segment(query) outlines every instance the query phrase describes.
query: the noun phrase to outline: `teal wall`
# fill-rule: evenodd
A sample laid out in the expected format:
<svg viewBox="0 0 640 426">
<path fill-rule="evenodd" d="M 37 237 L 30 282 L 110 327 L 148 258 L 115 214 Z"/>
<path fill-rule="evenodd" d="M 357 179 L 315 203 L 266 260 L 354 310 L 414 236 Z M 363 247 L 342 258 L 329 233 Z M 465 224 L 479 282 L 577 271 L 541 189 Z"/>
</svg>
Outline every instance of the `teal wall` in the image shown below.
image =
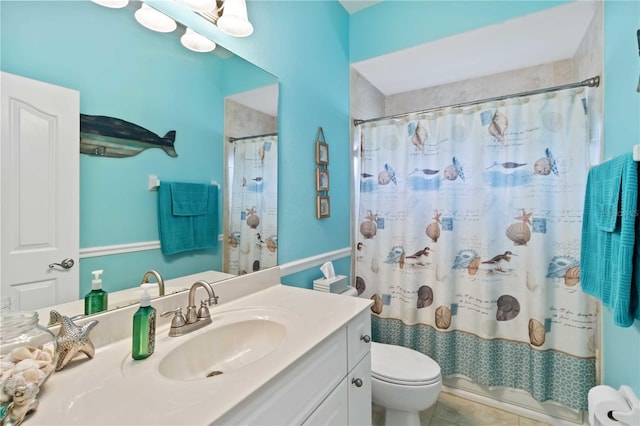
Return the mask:
<svg viewBox="0 0 640 426">
<path fill-rule="evenodd" d="M 640 71 L 640 62 L 636 32 L 640 27 L 640 2 L 634 1 L 624 2 L 606 1 L 604 10 L 605 20 L 605 38 L 604 59 L 605 63 L 604 82 L 605 97 L 604 114 L 604 158 L 610 158 L 630 152 L 634 144 L 640 144 L 640 94 L 636 92 Z M 609 308 L 604 308 L 603 345 L 603 383 L 616 388 L 623 384 L 630 385 L 640 397 L 640 321 L 635 321 L 630 328 L 622 328 L 614 325 Z M 636 241 L 636 246 L 640 247 L 640 241 Z"/>
<path fill-rule="evenodd" d="M 356 62 L 395 51 L 411 47 L 452 35 L 499 23 L 506 20 L 532 13 L 568 2 L 566 1 L 441 1 L 419 1 L 415 0 L 393 1 L 387 0 L 351 15 L 350 20 L 350 62 Z"/>
</svg>

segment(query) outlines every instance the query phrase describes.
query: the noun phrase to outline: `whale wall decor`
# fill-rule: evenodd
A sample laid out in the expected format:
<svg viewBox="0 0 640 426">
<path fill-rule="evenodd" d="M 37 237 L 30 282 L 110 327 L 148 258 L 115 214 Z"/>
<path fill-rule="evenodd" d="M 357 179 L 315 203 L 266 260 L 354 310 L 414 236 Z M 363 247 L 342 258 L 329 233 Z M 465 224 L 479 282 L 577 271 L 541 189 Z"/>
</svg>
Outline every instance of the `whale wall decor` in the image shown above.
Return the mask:
<svg viewBox="0 0 640 426">
<path fill-rule="evenodd" d="M 178 156 L 174 148 L 175 137 L 176 133 L 174 130 L 168 131 L 164 136 L 160 136 L 142 127 L 124 120 L 112 117 L 80 114 L 80 152 L 89 155 L 120 158 L 134 156 L 149 148 L 159 148 L 172 157 Z"/>
</svg>

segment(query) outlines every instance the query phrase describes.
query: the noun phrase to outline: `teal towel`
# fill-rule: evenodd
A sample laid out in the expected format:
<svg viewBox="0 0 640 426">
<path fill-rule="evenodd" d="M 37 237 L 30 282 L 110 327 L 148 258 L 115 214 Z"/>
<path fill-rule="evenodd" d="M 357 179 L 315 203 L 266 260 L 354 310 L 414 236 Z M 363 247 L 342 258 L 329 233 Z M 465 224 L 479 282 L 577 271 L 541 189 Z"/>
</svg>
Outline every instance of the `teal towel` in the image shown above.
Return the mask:
<svg viewBox="0 0 640 426">
<path fill-rule="evenodd" d="M 171 193 L 172 214 L 175 216 L 195 216 L 207 213 L 208 197 L 208 185 L 176 182 L 169 182 Z"/>
<path fill-rule="evenodd" d="M 217 245 L 218 237 L 218 186 L 214 185 L 168 182 L 161 182 L 158 191 L 158 223 L 162 254 L 169 255 L 194 250 L 212 248 Z"/>
<path fill-rule="evenodd" d="M 624 327 L 632 326 L 634 319 L 640 319 L 640 251 L 636 244 L 636 238 L 640 233 L 638 213 L 638 164 L 633 159 L 632 154 L 627 154 L 608 161 L 591 169 L 588 175 L 582 227 L 581 260 L 581 284 L 584 292 L 599 298 L 607 306 L 611 308 L 615 324 Z"/>
</svg>

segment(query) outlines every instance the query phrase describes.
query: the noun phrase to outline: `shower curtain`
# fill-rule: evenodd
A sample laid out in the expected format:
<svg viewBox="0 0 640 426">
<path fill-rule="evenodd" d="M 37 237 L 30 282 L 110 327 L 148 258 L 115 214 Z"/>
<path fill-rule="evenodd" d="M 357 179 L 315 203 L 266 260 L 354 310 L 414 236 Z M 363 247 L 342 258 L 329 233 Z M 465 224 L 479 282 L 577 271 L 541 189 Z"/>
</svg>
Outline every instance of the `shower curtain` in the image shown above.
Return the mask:
<svg viewBox="0 0 640 426">
<path fill-rule="evenodd" d="M 551 400 L 575 409 L 587 409 L 587 392 L 595 383 L 595 354 L 596 300 L 581 292 L 579 262 L 582 213 L 589 159 L 587 88 L 578 88 L 474 105 L 364 123 L 355 129 L 360 147 L 357 235 L 355 254 L 356 284 L 359 296 L 374 299 L 372 324 L 375 341 L 403 345 L 425 353 L 440 363 L 443 376 L 460 375 L 487 386 L 517 388 L 528 392 L 539 401 Z"/>
<path fill-rule="evenodd" d="M 277 265 L 277 135 L 263 135 L 250 138 L 236 139 L 233 144 L 233 160 L 229 163 L 230 187 L 229 235 L 227 243 L 229 246 L 227 272 L 234 274 L 244 274 Z"/>
</svg>

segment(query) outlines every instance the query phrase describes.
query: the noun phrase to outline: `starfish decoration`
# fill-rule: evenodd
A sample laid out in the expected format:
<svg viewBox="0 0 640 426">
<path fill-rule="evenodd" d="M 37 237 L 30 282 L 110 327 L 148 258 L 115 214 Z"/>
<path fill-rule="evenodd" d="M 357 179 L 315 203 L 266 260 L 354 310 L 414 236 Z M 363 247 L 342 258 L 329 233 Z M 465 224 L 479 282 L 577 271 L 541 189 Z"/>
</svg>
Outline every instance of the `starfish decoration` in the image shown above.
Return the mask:
<svg viewBox="0 0 640 426">
<path fill-rule="evenodd" d="M 247 210 L 247 213 L 250 217 L 250 215 L 254 215 L 256 212 L 255 207 L 253 207 L 245 209 Z"/>
<path fill-rule="evenodd" d="M 370 211 L 369 210 L 369 215 L 365 218 L 368 219 L 370 221 L 375 222 L 377 219 L 378 214 L 374 214 Z"/>
<path fill-rule="evenodd" d="M 531 225 L 530 217 L 531 217 L 533 213 L 527 213 L 525 209 L 521 209 L 522 211 L 522 215 L 514 218 L 514 219 L 518 220 L 522 220 L 524 224 L 525 223 Z"/>
<path fill-rule="evenodd" d="M 59 354 L 55 370 L 59 371 L 65 367 L 80 351 L 92 359 L 95 353 L 95 348 L 89 337 L 89 333 L 98 322 L 97 320 L 93 320 L 81 326 L 77 326 L 71 319 L 61 314 L 54 310 L 50 311 L 50 320 L 49 325 L 53 325 L 60 324 L 60 329 L 56 339 L 59 351 Z"/>
</svg>

